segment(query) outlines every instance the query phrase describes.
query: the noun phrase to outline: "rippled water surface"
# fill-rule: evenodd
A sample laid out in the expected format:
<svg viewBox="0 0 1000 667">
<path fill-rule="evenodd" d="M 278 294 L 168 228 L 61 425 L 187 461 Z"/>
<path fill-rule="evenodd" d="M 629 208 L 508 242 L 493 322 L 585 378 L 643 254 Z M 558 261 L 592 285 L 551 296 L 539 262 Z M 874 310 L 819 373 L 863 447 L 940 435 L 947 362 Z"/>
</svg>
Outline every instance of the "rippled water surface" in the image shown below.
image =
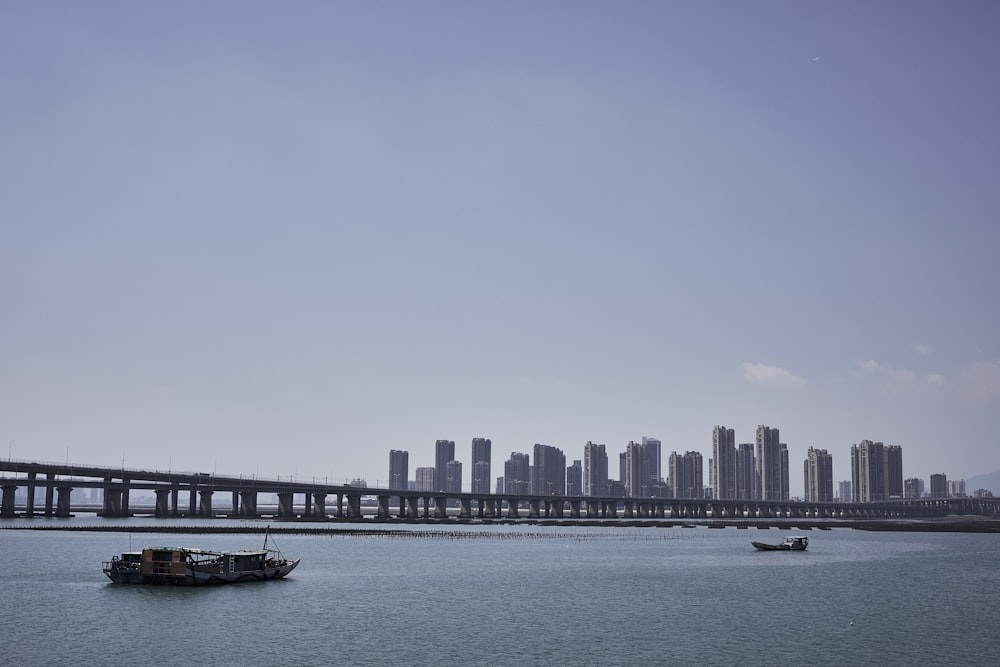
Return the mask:
<svg viewBox="0 0 1000 667">
<path fill-rule="evenodd" d="M 453 665 L 624 665 L 647 664 L 794 665 L 942 664 L 993 665 L 1000 650 L 1000 535 L 809 531 L 810 549 L 803 553 L 753 551 L 750 540 L 777 542 L 789 531 L 686 528 L 457 527 L 424 529 L 420 537 L 279 535 L 276 542 L 286 555 L 303 561 L 288 580 L 214 588 L 188 589 L 111 585 L 100 571 L 101 561 L 121 551 L 159 543 L 222 549 L 259 546 L 260 537 L 240 535 L 172 535 L 4 530 L 3 526 L 26 525 L 19 520 L 0 524 L 4 620 L 0 636 L 8 664 L 148 664 L 181 661 L 209 665 L 320 665 L 353 664 Z"/>
</svg>

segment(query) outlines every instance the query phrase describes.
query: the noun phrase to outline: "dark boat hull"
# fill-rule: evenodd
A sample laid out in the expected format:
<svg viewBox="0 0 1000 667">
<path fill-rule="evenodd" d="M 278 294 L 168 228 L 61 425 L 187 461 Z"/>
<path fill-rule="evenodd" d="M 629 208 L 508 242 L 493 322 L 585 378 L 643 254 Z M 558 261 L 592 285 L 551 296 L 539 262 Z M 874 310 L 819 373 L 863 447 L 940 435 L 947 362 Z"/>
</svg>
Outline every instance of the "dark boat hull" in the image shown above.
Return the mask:
<svg viewBox="0 0 1000 667">
<path fill-rule="evenodd" d="M 119 566 L 113 562 L 104 568 L 104 572 L 114 583 L 171 586 L 207 586 L 279 579 L 284 578 L 298 565 L 299 560 L 285 562 L 275 567 L 266 567 L 262 569 L 233 572 L 206 571 L 200 568 L 188 567 L 183 576 L 155 574 L 143 574 L 139 569 Z"/>
<path fill-rule="evenodd" d="M 757 550 L 764 551 L 806 551 L 806 545 L 790 545 L 782 544 L 776 545 L 757 542 L 752 542 L 752 544 Z"/>
</svg>

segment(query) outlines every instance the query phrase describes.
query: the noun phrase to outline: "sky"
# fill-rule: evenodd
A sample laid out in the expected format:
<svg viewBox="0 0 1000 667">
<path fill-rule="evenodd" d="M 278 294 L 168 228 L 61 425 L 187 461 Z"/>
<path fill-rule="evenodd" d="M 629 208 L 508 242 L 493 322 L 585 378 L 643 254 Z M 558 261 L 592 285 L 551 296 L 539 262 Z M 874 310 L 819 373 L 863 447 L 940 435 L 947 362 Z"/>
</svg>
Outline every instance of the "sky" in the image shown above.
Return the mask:
<svg viewBox="0 0 1000 667">
<path fill-rule="evenodd" d="M 13 459 L 366 482 L 386 485 L 389 449 L 409 450 L 410 469 L 434 465 L 434 441 L 454 439 L 468 489 L 472 438 L 492 439 L 494 477 L 510 455 L 545 443 L 581 460 L 586 441 L 606 444 L 615 476 L 618 452 L 645 436 L 662 440 L 664 453 L 700 451 L 707 473 L 715 424 L 735 429 L 737 442 L 753 442 L 757 425 L 776 426 L 789 449 L 792 495 L 802 494 L 802 465 L 810 446 L 833 454 L 835 481 L 850 479 L 850 446 L 865 439 L 903 446 L 904 476 L 964 478 L 1000 469 L 1000 267 L 1000 76 L 1000 6 L 993 2 L 420 2 L 12 2 L 0 3 L 0 436 Z"/>
</svg>

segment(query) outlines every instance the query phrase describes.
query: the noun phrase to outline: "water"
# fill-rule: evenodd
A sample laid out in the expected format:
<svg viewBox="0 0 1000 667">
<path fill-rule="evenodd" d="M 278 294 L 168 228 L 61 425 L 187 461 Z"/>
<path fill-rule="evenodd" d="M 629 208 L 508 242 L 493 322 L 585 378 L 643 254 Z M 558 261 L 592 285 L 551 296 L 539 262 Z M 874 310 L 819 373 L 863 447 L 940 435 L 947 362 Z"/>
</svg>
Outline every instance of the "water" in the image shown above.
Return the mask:
<svg viewBox="0 0 1000 667">
<path fill-rule="evenodd" d="M 778 542 L 788 531 L 685 528 L 418 527 L 439 537 L 277 535 L 277 544 L 286 555 L 303 561 L 287 580 L 224 587 L 190 589 L 111 585 L 100 571 L 101 562 L 118 552 L 156 543 L 225 549 L 258 545 L 257 535 L 164 535 L 0 530 L 4 621 L 0 628 L 0 645 L 8 664 L 144 664 L 180 661 L 208 665 L 323 665 L 346 664 L 457 665 L 602 665 L 675 664 L 744 665 L 993 664 L 1000 653 L 1000 535 L 968 534 L 873 533 L 840 529 L 810 532 L 810 550 L 803 553 L 761 553 L 751 550 L 751 539 Z M 51 525 L 57 521 L 37 520 L 32 525 Z M 0 526 L 25 525 L 19 519 Z"/>
</svg>

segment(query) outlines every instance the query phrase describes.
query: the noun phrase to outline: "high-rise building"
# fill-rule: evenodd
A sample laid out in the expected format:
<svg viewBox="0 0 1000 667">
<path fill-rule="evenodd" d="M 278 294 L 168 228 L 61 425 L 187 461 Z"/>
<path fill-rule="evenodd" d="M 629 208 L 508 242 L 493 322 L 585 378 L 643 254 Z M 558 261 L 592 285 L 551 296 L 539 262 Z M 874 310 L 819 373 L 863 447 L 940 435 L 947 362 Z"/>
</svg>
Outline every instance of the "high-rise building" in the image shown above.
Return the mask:
<svg viewBox="0 0 1000 667">
<path fill-rule="evenodd" d="M 670 454 L 668 465 L 671 485 L 674 498 L 702 498 L 704 494 L 703 473 L 703 462 L 702 455 L 698 452 L 689 451 L 680 456 L 676 451 Z"/>
<path fill-rule="evenodd" d="M 839 500 L 846 503 L 853 502 L 852 489 L 852 481 L 839 481 Z"/>
<path fill-rule="evenodd" d="M 809 447 L 804 465 L 804 480 L 805 500 L 812 502 L 830 502 L 834 501 L 833 486 L 833 466 L 832 457 L 825 449 L 821 450 Z"/>
<path fill-rule="evenodd" d="M 535 443 L 533 451 L 534 464 L 532 468 L 531 483 L 532 481 L 531 493 L 535 495 L 551 495 L 556 494 L 565 495 L 566 481 L 566 461 L 564 453 L 556 447 Z"/>
<path fill-rule="evenodd" d="M 855 502 L 873 502 L 903 497 L 902 449 L 898 445 L 886 447 L 883 443 L 865 440 L 851 447 L 852 487 Z"/>
<path fill-rule="evenodd" d="M 472 472 L 473 474 L 471 488 L 472 493 L 489 493 L 491 477 L 491 440 L 483 438 L 474 438 L 472 441 Z"/>
<path fill-rule="evenodd" d="M 930 497 L 935 498 L 944 498 L 948 497 L 948 482 L 945 474 L 932 474 L 930 477 Z"/>
<path fill-rule="evenodd" d="M 505 462 L 504 471 L 504 492 L 508 494 L 526 494 L 530 492 L 530 482 L 531 478 L 530 459 L 528 454 L 522 453 L 512 452 L 509 459 Z"/>
<path fill-rule="evenodd" d="M 716 425 L 713 429 L 712 459 L 710 466 L 710 485 L 713 491 L 713 499 L 737 499 L 737 456 L 734 429 Z"/>
<path fill-rule="evenodd" d="M 609 496 L 608 459 L 605 445 L 593 443 L 589 441 L 584 446 L 584 467 L 583 496 Z"/>
<path fill-rule="evenodd" d="M 389 489 L 408 489 L 408 452 L 400 450 L 391 450 L 389 454 Z"/>
<path fill-rule="evenodd" d="M 885 447 L 886 492 L 889 499 L 899 499 L 903 498 L 904 492 L 904 482 L 902 460 L 902 448 L 898 445 L 890 445 Z"/>
<path fill-rule="evenodd" d="M 966 484 L 964 478 L 959 480 L 949 480 L 948 483 L 949 497 L 967 497 L 966 488 Z"/>
<path fill-rule="evenodd" d="M 462 463 L 453 459 L 445 464 L 446 476 L 444 486 L 444 491 L 451 493 L 461 493 L 462 489 Z"/>
<path fill-rule="evenodd" d="M 627 444 L 625 452 L 626 458 L 625 475 L 623 479 L 628 497 L 636 498 L 649 496 L 649 462 L 645 454 L 645 449 L 642 444 L 631 441 Z"/>
<path fill-rule="evenodd" d="M 766 500 L 787 500 L 789 496 L 789 476 L 787 446 L 780 442 L 779 429 L 766 426 L 759 425 L 756 432 L 756 473 L 755 477 L 756 487 L 755 499 Z"/>
<path fill-rule="evenodd" d="M 574 460 L 572 465 L 566 468 L 566 496 L 582 496 L 582 490 L 583 470 L 581 460 Z"/>
<path fill-rule="evenodd" d="M 416 490 L 432 492 L 437 491 L 435 481 L 436 469 L 432 467 L 418 467 L 415 472 L 416 478 Z"/>
<path fill-rule="evenodd" d="M 753 443 L 740 443 L 736 451 L 736 499 L 749 500 L 754 498 L 755 460 Z"/>
<path fill-rule="evenodd" d="M 904 482 L 904 498 L 911 499 L 918 499 L 924 497 L 924 480 L 920 478 L 907 478 Z"/>
<path fill-rule="evenodd" d="M 446 491 L 445 484 L 447 477 L 447 464 L 451 461 L 455 461 L 455 445 L 454 441 L 442 440 L 437 440 L 435 444 L 435 483 L 441 488 L 435 489 L 438 491 Z"/>
<path fill-rule="evenodd" d="M 662 481 L 662 444 L 659 439 L 648 437 L 643 437 L 641 442 L 647 463 L 647 470 L 649 479 L 650 491 L 650 495 L 659 496 L 659 491 Z"/>
</svg>

